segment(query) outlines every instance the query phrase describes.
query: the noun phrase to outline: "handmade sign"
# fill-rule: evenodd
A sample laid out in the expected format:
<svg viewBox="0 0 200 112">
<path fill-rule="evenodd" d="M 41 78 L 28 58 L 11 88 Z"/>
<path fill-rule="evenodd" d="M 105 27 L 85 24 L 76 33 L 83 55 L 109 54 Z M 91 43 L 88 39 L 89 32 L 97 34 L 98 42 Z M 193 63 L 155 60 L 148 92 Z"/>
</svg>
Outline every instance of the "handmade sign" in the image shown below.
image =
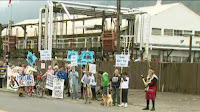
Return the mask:
<svg viewBox="0 0 200 112">
<path fill-rule="evenodd" d="M 78 57 L 77 64 L 80 65 L 86 65 L 87 63 L 87 62 L 82 60 L 82 55 L 79 55 Z"/>
<path fill-rule="evenodd" d="M 35 62 L 37 58 L 35 55 L 30 52 L 28 52 L 27 59 L 26 59 L 29 64 L 29 65 L 33 66 L 33 65 Z"/>
<path fill-rule="evenodd" d="M 7 66 L 0 66 L 0 78 L 5 78 L 7 71 Z"/>
<path fill-rule="evenodd" d="M 53 86 L 52 97 L 57 98 L 62 98 L 63 99 L 64 85 L 64 80 L 62 79 L 54 78 L 53 82 Z"/>
<path fill-rule="evenodd" d="M 71 65 L 73 66 L 77 66 L 78 65 L 77 62 L 78 61 L 77 56 L 79 55 L 71 55 Z"/>
<path fill-rule="evenodd" d="M 45 69 L 45 63 L 41 63 L 41 69 Z"/>
<path fill-rule="evenodd" d="M 94 52 L 92 51 L 82 51 L 82 61 L 89 62 L 89 63 L 93 62 L 94 56 Z"/>
<path fill-rule="evenodd" d="M 40 60 L 45 60 L 46 61 L 47 60 L 51 60 L 52 58 L 52 52 L 49 50 L 40 50 Z"/>
<path fill-rule="evenodd" d="M 56 79 L 56 76 L 55 75 L 47 74 L 46 84 L 46 88 L 52 90 L 53 90 L 53 81 L 55 77 Z"/>
<path fill-rule="evenodd" d="M 7 71 L 7 89 L 11 90 L 16 91 L 18 90 L 18 86 L 16 82 L 12 83 L 11 82 L 11 78 L 13 77 L 17 75 L 15 74 L 18 74 L 17 70 L 21 67 L 16 67 L 12 69 L 8 66 Z"/>
<path fill-rule="evenodd" d="M 78 51 L 68 51 L 67 56 L 67 61 L 71 62 L 71 56 L 73 55 L 77 55 L 78 57 Z"/>
<path fill-rule="evenodd" d="M 116 62 L 115 66 L 118 67 L 128 67 L 128 63 L 130 59 L 129 60 L 130 56 L 131 55 L 124 55 L 120 54 L 122 55 L 116 55 Z"/>
<path fill-rule="evenodd" d="M 93 74 L 96 74 L 96 64 L 89 64 L 89 72 Z"/>
<path fill-rule="evenodd" d="M 34 79 L 33 75 L 28 75 L 30 74 L 24 75 L 18 75 L 20 74 L 16 75 L 16 79 L 20 87 L 25 86 L 34 86 Z"/>
</svg>

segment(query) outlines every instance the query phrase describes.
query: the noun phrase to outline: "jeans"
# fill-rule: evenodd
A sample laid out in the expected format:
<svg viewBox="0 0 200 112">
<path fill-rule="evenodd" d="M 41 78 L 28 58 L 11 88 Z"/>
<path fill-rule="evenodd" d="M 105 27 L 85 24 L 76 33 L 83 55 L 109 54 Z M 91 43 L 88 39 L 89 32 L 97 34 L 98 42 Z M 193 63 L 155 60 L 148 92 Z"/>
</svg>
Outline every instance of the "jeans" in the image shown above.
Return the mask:
<svg viewBox="0 0 200 112">
<path fill-rule="evenodd" d="M 95 87 L 91 87 L 91 88 L 93 99 L 96 99 L 96 91 Z"/>
<path fill-rule="evenodd" d="M 128 97 L 127 99 L 128 95 L 128 89 L 122 89 L 122 101 L 123 103 L 127 103 L 128 101 Z"/>
<path fill-rule="evenodd" d="M 117 98 L 117 103 L 120 104 L 120 89 L 118 88 L 113 88 L 112 94 L 113 102 L 114 106 L 116 104 L 116 100 Z"/>
<path fill-rule="evenodd" d="M 107 95 L 108 91 L 108 87 L 103 87 L 103 94 Z"/>
<path fill-rule="evenodd" d="M 73 86 L 73 94 L 72 99 L 77 99 L 78 97 L 78 86 L 74 85 Z"/>
</svg>

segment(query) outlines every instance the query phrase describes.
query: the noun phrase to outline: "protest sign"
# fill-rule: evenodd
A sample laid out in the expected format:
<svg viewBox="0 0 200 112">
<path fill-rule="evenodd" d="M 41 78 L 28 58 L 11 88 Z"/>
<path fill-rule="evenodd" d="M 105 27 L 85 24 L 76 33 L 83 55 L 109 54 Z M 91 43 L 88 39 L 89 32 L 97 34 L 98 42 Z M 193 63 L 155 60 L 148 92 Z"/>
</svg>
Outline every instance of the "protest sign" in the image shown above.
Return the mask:
<svg viewBox="0 0 200 112">
<path fill-rule="evenodd" d="M 77 64 L 80 65 L 86 65 L 88 63 L 86 61 L 82 61 L 82 55 L 79 55 L 78 57 Z"/>
<path fill-rule="evenodd" d="M 52 97 L 57 98 L 62 98 L 63 99 L 64 85 L 64 80 L 62 79 L 54 78 L 53 82 L 53 86 Z"/>
<path fill-rule="evenodd" d="M 116 62 L 115 66 L 118 67 L 128 67 L 128 63 L 130 59 L 129 60 L 130 56 L 131 55 L 116 55 Z"/>
<path fill-rule="evenodd" d="M 45 69 L 45 63 L 41 63 L 41 69 Z"/>
<path fill-rule="evenodd" d="M 72 55 L 71 58 L 71 65 L 73 66 L 77 66 L 77 59 L 78 61 L 77 56 L 79 55 Z"/>
<path fill-rule="evenodd" d="M 78 57 L 78 51 L 68 51 L 67 56 L 67 61 L 71 62 L 71 56 L 73 55 L 77 55 Z"/>
<path fill-rule="evenodd" d="M 93 74 L 96 74 L 96 64 L 89 64 L 89 72 Z"/>
<path fill-rule="evenodd" d="M 45 87 L 48 89 L 53 90 L 53 81 L 55 77 L 56 79 L 56 76 L 55 75 L 47 74 L 46 85 Z"/>
<path fill-rule="evenodd" d="M 14 77 L 17 72 L 18 75 L 16 68 L 16 67 L 12 69 L 8 66 L 7 71 L 7 89 L 11 90 L 16 91 L 18 90 L 18 86 L 16 82 L 15 81 L 12 85 L 11 81 L 11 77 Z"/>
<path fill-rule="evenodd" d="M 40 60 L 51 60 L 52 58 L 52 52 L 49 50 L 40 50 Z"/>
<path fill-rule="evenodd" d="M 28 75 L 30 74 L 24 75 L 18 75 L 20 74 L 16 75 L 16 79 L 20 87 L 25 86 L 34 86 L 34 79 L 33 75 Z"/>
<path fill-rule="evenodd" d="M 89 63 L 93 62 L 94 56 L 94 52 L 92 51 L 82 51 L 82 61 L 87 62 L 91 62 Z"/>
<path fill-rule="evenodd" d="M 29 65 L 33 66 L 33 65 L 35 62 L 37 58 L 35 55 L 30 52 L 28 52 L 27 57 L 27 59 L 26 59 L 29 64 Z"/>
</svg>

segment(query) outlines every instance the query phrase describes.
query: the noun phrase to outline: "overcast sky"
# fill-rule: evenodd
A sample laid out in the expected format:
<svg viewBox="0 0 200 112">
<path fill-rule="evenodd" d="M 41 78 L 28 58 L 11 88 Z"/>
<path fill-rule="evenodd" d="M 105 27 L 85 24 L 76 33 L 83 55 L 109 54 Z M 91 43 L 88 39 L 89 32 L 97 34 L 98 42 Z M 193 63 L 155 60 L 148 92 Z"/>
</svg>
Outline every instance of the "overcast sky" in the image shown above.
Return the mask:
<svg viewBox="0 0 200 112">
<path fill-rule="evenodd" d="M 47 0 L 33 0 L 35 1 L 27 0 L 12 0 L 12 20 L 14 20 L 15 23 L 22 21 L 26 19 L 34 19 L 39 17 L 39 9 L 47 4 Z M 5 24 L 10 20 L 11 16 L 11 8 L 9 7 L 8 6 L 8 1 L 10 0 L 0 0 L 0 23 Z M 134 8 L 144 6 L 154 5 L 156 2 L 156 0 L 145 0 L 141 1 L 137 0 L 122 0 L 122 6 L 125 7 Z M 187 6 L 196 12 L 200 14 L 200 0 L 177 0 L 175 1 L 180 1 L 184 3 Z M 111 5 L 116 5 L 116 1 L 118 0 L 81 0 L 82 3 L 83 2 L 92 4 Z M 169 3 L 176 2 L 173 0 L 165 0 L 166 1 L 162 3 Z M 67 0 L 70 1 L 81 2 L 77 0 L 76 0 Z"/>
</svg>

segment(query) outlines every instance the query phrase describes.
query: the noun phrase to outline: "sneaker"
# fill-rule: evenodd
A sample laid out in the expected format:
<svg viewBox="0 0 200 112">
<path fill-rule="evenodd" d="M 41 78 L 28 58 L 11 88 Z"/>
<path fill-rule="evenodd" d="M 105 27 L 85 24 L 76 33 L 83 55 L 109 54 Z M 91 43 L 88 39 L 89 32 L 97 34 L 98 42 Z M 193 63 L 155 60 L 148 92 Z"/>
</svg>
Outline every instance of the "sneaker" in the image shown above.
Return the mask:
<svg viewBox="0 0 200 112">
<path fill-rule="evenodd" d="M 147 107 L 142 110 L 149 110 L 149 107 Z"/>
<path fill-rule="evenodd" d="M 127 108 L 128 106 L 127 102 L 126 104 L 125 102 L 124 108 Z"/>
<path fill-rule="evenodd" d="M 124 103 L 119 104 L 121 105 L 117 105 L 120 107 L 124 107 Z"/>
<path fill-rule="evenodd" d="M 155 111 L 155 108 L 153 108 L 149 111 Z"/>
</svg>

